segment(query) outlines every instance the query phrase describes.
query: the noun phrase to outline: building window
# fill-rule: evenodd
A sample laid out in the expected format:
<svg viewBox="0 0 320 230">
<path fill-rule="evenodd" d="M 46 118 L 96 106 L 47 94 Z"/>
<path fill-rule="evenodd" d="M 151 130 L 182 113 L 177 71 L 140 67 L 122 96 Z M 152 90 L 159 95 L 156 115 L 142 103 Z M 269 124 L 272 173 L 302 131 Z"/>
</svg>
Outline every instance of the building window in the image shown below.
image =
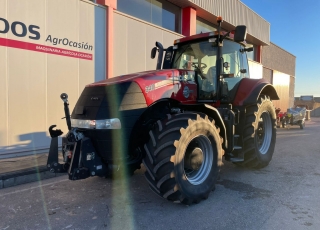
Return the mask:
<svg viewBox="0 0 320 230">
<path fill-rule="evenodd" d="M 217 26 L 199 17 L 197 17 L 196 24 L 196 32 L 197 34 L 209 32 L 215 31 L 217 30 Z"/>
<path fill-rule="evenodd" d="M 181 17 L 181 9 L 177 6 L 165 0 L 117 0 L 117 10 L 130 15 L 149 22 L 175 32 L 180 33 L 181 31 L 180 27 Z"/>
</svg>

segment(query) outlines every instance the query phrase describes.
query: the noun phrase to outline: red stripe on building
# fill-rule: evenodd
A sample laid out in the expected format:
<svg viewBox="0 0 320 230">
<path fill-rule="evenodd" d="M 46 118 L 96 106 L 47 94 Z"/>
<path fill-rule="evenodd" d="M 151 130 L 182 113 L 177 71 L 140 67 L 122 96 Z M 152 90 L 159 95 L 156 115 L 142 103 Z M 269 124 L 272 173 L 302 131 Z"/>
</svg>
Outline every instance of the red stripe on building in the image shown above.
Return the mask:
<svg viewBox="0 0 320 230">
<path fill-rule="evenodd" d="M 45 53 L 63 56 L 88 60 L 92 60 L 93 59 L 93 55 L 88 53 L 79 52 L 71 50 L 64 49 L 48 46 L 32 43 L 20 41 L 9 39 L 4 38 L 0 38 L 0 46 L 2 46 L 27 50 Z"/>
</svg>

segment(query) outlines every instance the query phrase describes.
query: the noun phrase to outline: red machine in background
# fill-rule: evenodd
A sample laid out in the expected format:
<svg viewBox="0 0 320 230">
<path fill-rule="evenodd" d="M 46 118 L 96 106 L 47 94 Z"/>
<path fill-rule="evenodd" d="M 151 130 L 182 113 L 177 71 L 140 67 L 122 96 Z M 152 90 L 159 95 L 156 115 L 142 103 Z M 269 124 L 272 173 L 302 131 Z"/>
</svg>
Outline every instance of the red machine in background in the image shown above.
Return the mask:
<svg viewBox="0 0 320 230">
<path fill-rule="evenodd" d="M 291 125 L 296 125 L 300 126 L 300 129 L 304 129 L 305 126 L 306 114 L 307 109 L 304 107 L 300 107 L 298 106 L 294 108 L 288 108 L 286 112 L 281 112 L 280 109 L 276 109 L 277 119 L 277 127 L 287 128 Z"/>
<path fill-rule="evenodd" d="M 280 108 L 276 108 L 276 114 L 277 120 L 276 118 L 277 128 L 280 128 L 282 125 L 282 121 L 284 118 L 286 114 L 286 112 L 282 112 Z"/>
</svg>

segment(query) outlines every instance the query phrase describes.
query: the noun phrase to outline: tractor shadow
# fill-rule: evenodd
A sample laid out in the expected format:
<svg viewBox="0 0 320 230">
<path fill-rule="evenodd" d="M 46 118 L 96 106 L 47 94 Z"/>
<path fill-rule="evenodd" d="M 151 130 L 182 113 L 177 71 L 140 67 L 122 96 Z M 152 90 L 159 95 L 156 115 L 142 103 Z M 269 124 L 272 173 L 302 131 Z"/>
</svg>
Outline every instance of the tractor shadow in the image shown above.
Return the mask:
<svg viewBox="0 0 320 230">
<path fill-rule="evenodd" d="M 16 144 L 5 146 L 3 142 L 1 147 L 0 145 L 0 174 L 2 174 L 14 172 L 27 169 L 39 169 L 39 167 L 46 165 L 47 159 L 47 154 L 45 154 L 49 152 L 51 137 L 47 136 L 45 132 L 33 132 L 35 133 L 30 133 L 19 135 L 17 139 Z"/>
<path fill-rule="evenodd" d="M 4 145 L 7 143 L 2 142 L 2 146 L 0 146 L 0 159 L 6 158 L 17 157 L 21 156 L 37 154 L 38 153 L 40 149 L 49 149 L 51 138 L 51 137 L 46 135 L 46 132 L 34 132 L 32 133 L 28 133 L 17 136 L 16 140 L 16 144 L 8 145 Z M 2 138 L 1 135 L 0 138 Z"/>
</svg>

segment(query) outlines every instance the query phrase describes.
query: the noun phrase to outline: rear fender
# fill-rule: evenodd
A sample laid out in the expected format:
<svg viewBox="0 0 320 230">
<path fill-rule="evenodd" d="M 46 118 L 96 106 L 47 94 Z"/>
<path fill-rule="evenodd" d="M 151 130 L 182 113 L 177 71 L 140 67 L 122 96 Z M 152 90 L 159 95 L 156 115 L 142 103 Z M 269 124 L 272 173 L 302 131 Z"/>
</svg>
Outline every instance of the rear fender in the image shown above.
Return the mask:
<svg viewBox="0 0 320 230">
<path fill-rule="evenodd" d="M 271 100 L 279 100 L 279 97 L 273 85 L 270 84 L 270 83 L 263 79 L 242 79 L 242 80 L 238 89 L 235 99 L 233 103 L 234 106 L 241 106 L 253 104 L 256 104 L 260 96 L 263 95 L 269 96 Z"/>
</svg>

